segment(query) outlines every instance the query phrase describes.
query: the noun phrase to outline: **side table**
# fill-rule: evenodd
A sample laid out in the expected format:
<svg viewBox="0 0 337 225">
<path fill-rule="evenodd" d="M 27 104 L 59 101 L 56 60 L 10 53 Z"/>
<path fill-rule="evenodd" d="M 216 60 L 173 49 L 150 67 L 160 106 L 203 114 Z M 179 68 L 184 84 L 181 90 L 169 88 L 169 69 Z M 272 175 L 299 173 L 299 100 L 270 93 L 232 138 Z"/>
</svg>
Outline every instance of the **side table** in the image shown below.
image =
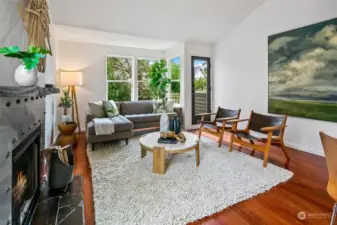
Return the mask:
<svg viewBox="0 0 337 225">
<path fill-rule="evenodd" d="M 61 146 L 65 146 L 69 144 L 73 146 L 77 144 L 77 138 L 74 132 L 76 132 L 75 131 L 77 127 L 77 123 L 73 122 L 74 123 L 66 123 L 58 124 L 58 128 L 61 134 L 61 135 L 57 141 L 56 143 Z"/>
</svg>

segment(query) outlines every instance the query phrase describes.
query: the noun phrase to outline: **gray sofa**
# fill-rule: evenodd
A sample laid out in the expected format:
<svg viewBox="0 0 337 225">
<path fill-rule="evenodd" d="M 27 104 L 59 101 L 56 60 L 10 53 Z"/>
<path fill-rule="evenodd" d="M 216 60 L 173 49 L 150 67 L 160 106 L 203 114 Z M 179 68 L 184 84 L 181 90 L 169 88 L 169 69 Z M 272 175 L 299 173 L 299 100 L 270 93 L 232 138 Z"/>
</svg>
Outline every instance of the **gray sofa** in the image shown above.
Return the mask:
<svg viewBox="0 0 337 225">
<path fill-rule="evenodd" d="M 93 121 L 94 117 L 89 111 L 86 116 L 87 132 L 87 141 L 92 144 L 92 151 L 95 147 L 95 143 L 105 142 L 108 141 L 125 139 L 127 145 L 129 137 L 130 139 L 133 135 L 133 130 L 138 129 L 156 127 L 160 127 L 160 118 L 163 113 L 153 113 L 153 101 L 129 101 L 125 102 L 115 102 L 120 114 L 121 115 L 111 118 L 114 123 L 115 132 L 110 135 L 96 135 L 95 129 Z M 177 113 L 173 112 L 171 113 L 167 113 L 170 118 Z"/>
</svg>

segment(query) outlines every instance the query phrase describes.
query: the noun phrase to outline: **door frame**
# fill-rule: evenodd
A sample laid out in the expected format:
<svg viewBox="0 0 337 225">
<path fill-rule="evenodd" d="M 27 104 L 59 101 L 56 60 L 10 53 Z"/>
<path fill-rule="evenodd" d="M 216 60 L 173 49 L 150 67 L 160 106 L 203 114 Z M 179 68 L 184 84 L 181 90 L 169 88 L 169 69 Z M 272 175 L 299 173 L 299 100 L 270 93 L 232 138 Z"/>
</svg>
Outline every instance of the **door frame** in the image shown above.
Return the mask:
<svg viewBox="0 0 337 225">
<path fill-rule="evenodd" d="M 195 96 L 194 83 L 195 79 L 194 62 L 196 60 L 202 60 L 206 61 L 208 65 L 207 72 L 208 76 L 207 77 L 207 112 L 211 112 L 211 58 L 209 57 L 192 56 L 191 59 L 191 66 L 192 82 L 191 86 L 192 106 L 192 113 L 191 117 L 192 125 L 198 124 L 197 123 L 197 121 L 202 119 L 201 118 L 200 116 L 195 116 Z"/>
</svg>

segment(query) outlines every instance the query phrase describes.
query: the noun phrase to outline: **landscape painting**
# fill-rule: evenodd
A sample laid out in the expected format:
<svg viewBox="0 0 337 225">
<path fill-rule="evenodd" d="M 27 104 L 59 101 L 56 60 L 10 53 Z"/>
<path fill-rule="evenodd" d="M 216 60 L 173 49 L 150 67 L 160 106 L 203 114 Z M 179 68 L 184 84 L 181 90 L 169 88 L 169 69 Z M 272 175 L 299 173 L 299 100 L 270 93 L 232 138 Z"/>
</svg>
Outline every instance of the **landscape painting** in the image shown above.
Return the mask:
<svg viewBox="0 0 337 225">
<path fill-rule="evenodd" d="M 268 38 L 268 71 L 269 75 L 268 88 L 269 95 L 268 102 L 268 112 L 276 114 L 285 114 L 291 116 L 315 119 L 320 120 L 337 122 L 337 18 L 267 37 Z"/>
</svg>

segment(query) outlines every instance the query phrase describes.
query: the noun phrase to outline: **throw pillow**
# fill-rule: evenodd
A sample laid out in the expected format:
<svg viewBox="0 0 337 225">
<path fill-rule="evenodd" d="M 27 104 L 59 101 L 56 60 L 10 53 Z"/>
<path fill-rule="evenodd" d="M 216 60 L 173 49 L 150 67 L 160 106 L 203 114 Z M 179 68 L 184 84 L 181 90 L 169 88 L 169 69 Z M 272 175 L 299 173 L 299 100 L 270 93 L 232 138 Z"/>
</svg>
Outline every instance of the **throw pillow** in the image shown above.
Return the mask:
<svg viewBox="0 0 337 225">
<path fill-rule="evenodd" d="M 110 118 L 113 117 L 118 116 L 119 114 L 118 108 L 117 107 L 114 101 L 110 100 L 111 101 L 107 101 L 103 100 L 103 107 L 106 117 Z"/>
<path fill-rule="evenodd" d="M 93 116 L 95 118 L 104 118 L 105 116 L 105 114 L 103 108 L 103 102 L 101 101 L 97 101 L 99 102 L 90 102 L 88 103 L 89 111 Z"/>
<path fill-rule="evenodd" d="M 164 113 L 165 111 L 164 107 L 161 100 L 154 100 L 153 103 L 153 112 L 156 113 Z"/>
</svg>

